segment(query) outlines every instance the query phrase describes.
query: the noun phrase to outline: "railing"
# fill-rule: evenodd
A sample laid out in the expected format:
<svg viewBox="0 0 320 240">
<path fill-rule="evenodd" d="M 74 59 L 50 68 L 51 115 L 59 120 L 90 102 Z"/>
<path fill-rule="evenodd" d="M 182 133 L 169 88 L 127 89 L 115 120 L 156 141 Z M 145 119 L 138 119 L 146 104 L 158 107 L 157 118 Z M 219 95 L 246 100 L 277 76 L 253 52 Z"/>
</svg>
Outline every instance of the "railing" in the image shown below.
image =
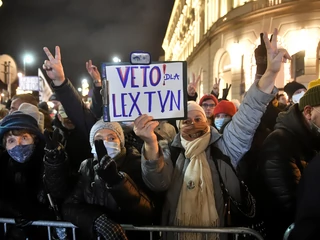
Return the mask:
<svg viewBox="0 0 320 240">
<path fill-rule="evenodd" d="M 208 238 L 207 234 L 215 233 L 218 234 L 233 234 L 235 240 L 236 240 L 242 235 L 250 235 L 254 237 L 258 240 L 263 240 L 263 237 L 259 233 L 252 229 L 248 228 L 237 227 L 233 228 L 197 228 L 175 227 L 153 226 L 147 226 L 139 227 L 131 225 L 121 225 L 125 231 L 145 231 L 150 232 L 150 240 L 153 240 L 153 232 L 161 232 L 159 233 L 167 232 L 172 232 L 177 233 L 177 239 L 179 239 L 179 233 L 202 233 L 206 235 L 205 238 L 206 240 Z M 51 240 L 51 228 L 65 228 L 72 229 L 72 239 L 76 240 L 76 226 L 69 222 L 55 221 L 35 221 L 30 225 L 34 226 L 38 226 L 47 227 L 48 239 Z M 0 224 L 2 223 L 4 227 L 4 234 L 7 230 L 8 224 L 15 224 L 14 219 L 4 218 L 0 218 Z M 99 237 L 96 239 L 100 239 Z"/>
</svg>

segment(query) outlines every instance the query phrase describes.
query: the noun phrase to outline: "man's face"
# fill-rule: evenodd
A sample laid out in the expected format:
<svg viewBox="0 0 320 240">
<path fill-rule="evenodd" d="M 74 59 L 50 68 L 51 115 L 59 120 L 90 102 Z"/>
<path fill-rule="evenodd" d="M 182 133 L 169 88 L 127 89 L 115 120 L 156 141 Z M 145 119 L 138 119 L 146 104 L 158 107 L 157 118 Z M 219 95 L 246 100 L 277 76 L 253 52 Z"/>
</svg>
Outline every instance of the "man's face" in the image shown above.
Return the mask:
<svg viewBox="0 0 320 240">
<path fill-rule="evenodd" d="M 203 105 L 201 105 L 205 112 L 207 118 L 211 118 L 213 115 L 214 110 L 215 106 L 216 106 L 214 101 L 210 99 L 206 100 L 201 104 Z"/>
<path fill-rule="evenodd" d="M 11 104 L 9 114 L 10 114 L 15 111 L 17 111 L 19 107 L 22 103 L 23 102 L 19 99 L 16 99 L 12 101 Z"/>
<path fill-rule="evenodd" d="M 278 101 L 283 104 L 286 105 L 287 104 L 287 100 L 285 96 L 281 96 Z"/>
<path fill-rule="evenodd" d="M 67 128 L 65 129 L 71 130 L 75 128 L 74 124 L 73 124 L 69 118 L 64 118 L 59 114 L 58 113 L 58 117 L 63 127 Z"/>
</svg>

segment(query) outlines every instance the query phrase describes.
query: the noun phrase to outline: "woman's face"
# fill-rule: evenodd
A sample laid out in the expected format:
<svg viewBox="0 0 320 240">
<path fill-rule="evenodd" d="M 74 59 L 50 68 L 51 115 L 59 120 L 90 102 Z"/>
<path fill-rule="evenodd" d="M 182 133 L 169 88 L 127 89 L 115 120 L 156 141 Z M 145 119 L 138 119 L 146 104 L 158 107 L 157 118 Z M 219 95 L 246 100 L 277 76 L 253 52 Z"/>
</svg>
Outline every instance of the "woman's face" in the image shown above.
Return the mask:
<svg viewBox="0 0 320 240">
<path fill-rule="evenodd" d="M 6 145 L 6 150 L 10 150 L 16 146 L 19 145 L 27 145 L 32 144 L 34 143 L 34 139 L 32 135 L 28 133 L 23 133 L 21 134 L 16 136 L 11 134 L 12 135 L 7 136 L 5 141 Z"/>
</svg>

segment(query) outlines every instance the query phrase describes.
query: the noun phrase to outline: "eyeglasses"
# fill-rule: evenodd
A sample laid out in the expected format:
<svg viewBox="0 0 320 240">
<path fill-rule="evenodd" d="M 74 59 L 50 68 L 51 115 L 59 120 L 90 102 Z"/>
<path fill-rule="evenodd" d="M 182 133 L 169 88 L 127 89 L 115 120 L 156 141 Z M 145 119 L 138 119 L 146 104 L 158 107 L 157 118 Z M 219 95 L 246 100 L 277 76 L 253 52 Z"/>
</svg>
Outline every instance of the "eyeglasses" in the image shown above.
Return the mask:
<svg viewBox="0 0 320 240">
<path fill-rule="evenodd" d="M 318 109 L 314 108 L 312 109 L 314 110 L 318 113 L 320 113 L 320 111 Z"/>
<path fill-rule="evenodd" d="M 207 108 L 214 108 L 215 106 L 215 104 L 208 104 L 204 103 L 203 105 L 202 103 L 202 107 Z"/>
</svg>

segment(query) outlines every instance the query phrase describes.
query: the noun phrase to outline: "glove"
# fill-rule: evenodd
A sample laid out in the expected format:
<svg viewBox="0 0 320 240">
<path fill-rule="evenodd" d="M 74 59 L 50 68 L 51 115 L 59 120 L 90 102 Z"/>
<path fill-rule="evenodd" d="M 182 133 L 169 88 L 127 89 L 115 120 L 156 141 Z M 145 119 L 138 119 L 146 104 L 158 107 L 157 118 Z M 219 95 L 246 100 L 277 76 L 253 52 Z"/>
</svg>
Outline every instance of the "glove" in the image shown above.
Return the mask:
<svg viewBox="0 0 320 240">
<path fill-rule="evenodd" d="M 45 156 L 47 161 L 51 163 L 56 163 L 63 162 L 65 159 L 65 154 L 64 147 L 59 142 L 59 129 L 56 128 L 53 132 L 51 138 L 51 132 L 46 129 L 45 128 L 44 135 L 46 143 L 45 149 Z"/>
<path fill-rule="evenodd" d="M 257 74 L 263 75 L 265 73 L 267 66 L 267 51 L 264 40 L 263 39 L 263 33 L 260 33 L 260 45 L 255 49 L 254 54 L 255 52 L 255 57 L 257 68 Z M 271 34 L 270 43 L 271 41 L 273 36 Z"/>
<path fill-rule="evenodd" d="M 95 220 L 94 224 L 94 228 L 98 233 L 101 236 L 106 240 L 127 240 L 127 238 L 121 226 L 118 224 L 109 219 L 105 214 L 103 214 Z"/>
<path fill-rule="evenodd" d="M 116 162 L 109 156 L 103 142 L 103 140 L 97 140 L 94 142 L 97 154 L 98 160 L 98 164 L 96 169 L 96 172 L 101 179 L 106 183 L 108 187 L 111 187 L 121 182 L 123 178 L 123 177 L 119 172 L 117 168 Z"/>
<path fill-rule="evenodd" d="M 228 82 L 226 85 L 226 88 L 223 89 L 223 94 L 222 99 L 225 100 L 226 100 L 230 89 L 232 85 L 230 84 L 228 88 Z"/>
</svg>

